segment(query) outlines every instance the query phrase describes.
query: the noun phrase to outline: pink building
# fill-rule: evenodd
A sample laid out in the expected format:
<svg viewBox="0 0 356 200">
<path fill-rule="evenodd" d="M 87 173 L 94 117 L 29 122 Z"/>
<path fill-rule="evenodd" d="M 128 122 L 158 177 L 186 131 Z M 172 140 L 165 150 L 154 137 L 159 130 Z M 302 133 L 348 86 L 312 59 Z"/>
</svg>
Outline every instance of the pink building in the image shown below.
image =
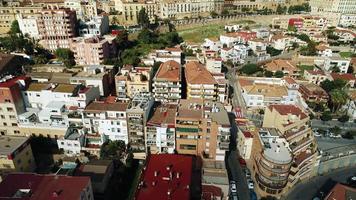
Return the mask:
<svg viewBox="0 0 356 200">
<path fill-rule="evenodd" d="M 37 20 L 38 26 L 41 43 L 44 47 L 52 51 L 54 51 L 59 48 L 69 48 L 71 39 L 76 36 L 76 22 L 77 24 L 76 12 L 66 8 L 60 8 L 56 6 L 48 6 L 47 8 L 40 11 L 41 16 Z"/>
<path fill-rule="evenodd" d="M 116 55 L 116 44 L 114 40 L 114 38 L 107 38 L 109 39 L 98 37 L 93 37 L 91 38 L 74 38 L 71 44 L 71 49 L 74 53 L 75 61 L 77 65 L 97 65 L 102 64 L 104 60 Z"/>
</svg>

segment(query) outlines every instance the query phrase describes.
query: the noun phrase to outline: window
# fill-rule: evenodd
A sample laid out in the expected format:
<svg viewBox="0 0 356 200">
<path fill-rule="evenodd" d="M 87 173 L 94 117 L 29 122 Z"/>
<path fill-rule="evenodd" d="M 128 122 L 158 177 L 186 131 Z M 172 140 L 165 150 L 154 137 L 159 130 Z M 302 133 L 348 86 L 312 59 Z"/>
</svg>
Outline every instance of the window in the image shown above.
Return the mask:
<svg viewBox="0 0 356 200">
<path fill-rule="evenodd" d="M 7 126 L 7 122 L 6 124 L 4 121 L 3 126 Z"/>
<path fill-rule="evenodd" d="M 0 115 L 1 119 L 5 119 L 5 116 L 4 115 Z"/>
<path fill-rule="evenodd" d="M 13 112 L 15 110 L 13 108 L 9 107 L 7 109 L 8 112 Z"/>
</svg>

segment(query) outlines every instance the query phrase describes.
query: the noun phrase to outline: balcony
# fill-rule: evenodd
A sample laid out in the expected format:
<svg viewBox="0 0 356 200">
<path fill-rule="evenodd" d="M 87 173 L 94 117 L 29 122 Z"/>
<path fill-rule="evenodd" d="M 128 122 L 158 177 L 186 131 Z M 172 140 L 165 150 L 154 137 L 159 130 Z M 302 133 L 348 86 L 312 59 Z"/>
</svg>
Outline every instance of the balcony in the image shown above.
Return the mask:
<svg viewBox="0 0 356 200">
<path fill-rule="evenodd" d="M 292 143 L 290 146 L 290 147 L 293 152 L 294 153 L 295 153 L 301 150 L 306 147 L 312 143 L 313 139 L 311 138 L 306 137 L 306 138 L 303 139 L 297 142 Z"/>
<path fill-rule="evenodd" d="M 275 190 L 279 190 L 284 188 L 286 184 L 286 181 L 282 183 L 274 183 L 272 182 L 268 183 L 260 178 L 260 175 L 257 174 L 255 178 L 256 178 L 256 181 L 260 183 L 264 186 L 268 188 L 275 189 Z"/>
<path fill-rule="evenodd" d="M 306 132 L 310 131 L 309 127 L 305 126 L 302 126 L 302 127 L 295 131 L 293 131 L 291 130 L 286 132 L 285 134 L 285 138 L 289 141 L 306 133 Z"/>
<path fill-rule="evenodd" d="M 194 133 L 198 133 L 199 131 L 199 129 L 197 128 L 187 128 L 177 127 L 176 130 L 177 132 L 181 132 Z"/>
</svg>

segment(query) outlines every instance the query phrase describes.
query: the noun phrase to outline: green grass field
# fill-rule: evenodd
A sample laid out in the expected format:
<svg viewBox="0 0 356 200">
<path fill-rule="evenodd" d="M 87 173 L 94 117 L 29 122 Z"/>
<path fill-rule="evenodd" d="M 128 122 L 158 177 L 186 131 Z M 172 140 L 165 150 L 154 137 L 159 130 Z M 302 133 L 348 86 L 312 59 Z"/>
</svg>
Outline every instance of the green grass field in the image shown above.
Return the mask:
<svg viewBox="0 0 356 200">
<path fill-rule="evenodd" d="M 217 24 L 213 24 L 211 25 L 199 26 L 194 28 L 190 28 L 178 31 L 179 35 L 187 42 L 194 42 L 198 43 L 203 42 L 205 38 L 218 38 L 224 31 L 224 25 Z"/>
<path fill-rule="evenodd" d="M 351 52 L 341 52 L 339 53 L 341 57 L 346 58 L 347 58 L 351 57 L 355 54 Z"/>
<path fill-rule="evenodd" d="M 312 70 L 316 67 L 312 65 L 298 65 L 297 67 L 301 70 L 302 70 L 303 73 L 305 70 Z"/>
</svg>

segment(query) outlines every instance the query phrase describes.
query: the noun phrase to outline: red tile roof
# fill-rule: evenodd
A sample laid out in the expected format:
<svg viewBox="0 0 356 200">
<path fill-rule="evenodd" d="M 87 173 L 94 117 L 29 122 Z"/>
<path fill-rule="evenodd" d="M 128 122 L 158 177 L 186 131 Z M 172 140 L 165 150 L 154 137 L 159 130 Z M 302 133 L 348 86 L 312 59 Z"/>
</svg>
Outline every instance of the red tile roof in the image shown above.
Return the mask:
<svg viewBox="0 0 356 200">
<path fill-rule="evenodd" d="M 211 185 L 203 185 L 202 188 L 202 200 L 209 200 L 218 199 L 222 199 L 223 196 L 222 189 L 219 187 Z"/>
<path fill-rule="evenodd" d="M 305 71 L 312 75 L 325 75 L 324 71 L 320 70 L 307 70 Z"/>
<path fill-rule="evenodd" d="M 165 105 L 160 105 L 155 108 L 153 113 L 150 119 L 148 120 L 147 125 L 148 126 L 160 126 L 166 124 L 170 127 L 174 127 L 175 123 L 175 117 L 177 110 L 177 105 L 169 104 Z"/>
<path fill-rule="evenodd" d="M 298 116 L 300 116 L 300 119 L 304 119 L 309 116 L 301 110 L 301 109 L 294 105 L 279 105 L 275 104 L 277 105 L 270 105 L 268 108 L 272 111 L 273 109 L 277 111 L 280 115 L 286 115 L 290 114 Z"/>
<path fill-rule="evenodd" d="M 0 88 L 9 88 L 14 86 L 12 85 L 18 84 L 19 81 L 25 81 L 25 82 L 27 86 L 31 79 L 30 78 L 30 77 L 23 76 L 19 76 L 8 80 L 4 82 L 0 82 Z"/>
<path fill-rule="evenodd" d="M 293 78 L 289 77 L 284 77 L 283 79 L 289 84 L 296 84 L 296 82 Z"/>
<path fill-rule="evenodd" d="M 21 200 L 50 200 L 55 199 L 59 200 L 80 199 L 82 191 L 86 190 L 87 186 L 91 184 L 89 177 L 74 177 L 68 176 L 46 175 L 18 173 L 14 174 L 9 174 L 0 184 L 0 198 L 12 198 L 16 192 L 20 189 L 31 189 L 31 196 L 29 197 L 15 198 Z"/>
<path fill-rule="evenodd" d="M 188 84 L 217 84 L 216 80 L 214 78 L 211 74 L 203 65 L 198 62 L 194 61 L 191 61 L 186 64 L 185 70 L 185 74 L 186 80 Z"/>
<path fill-rule="evenodd" d="M 93 101 L 95 102 L 91 102 L 85 109 L 85 112 L 99 112 L 116 111 L 126 111 L 128 104 L 123 102 L 114 102 L 114 103 L 99 101 Z"/>
<path fill-rule="evenodd" d="M 326 197 L 325 200 L 349 200 L 354 199 L 352 198 L 356 196 L 356 188 L 349 187 L 341 184 L 339 183 L 337 183 L 329 193 Z"/>
<path fill-rule="evenodd" d="M 143 170 L 141 180 L 136 192 L 136 200 L 161 199 L 182 200 L 186 200 L 190 199 L 190 189 L 192 180 L 193 158 L 194 157 L 186 155 L 170 154 L 153 154 L 148 158 L 146 166 Z"/>
<path fill-rule="evenodd" d="M 348 81 L 356 80 L 355 76 L 352 74 L 347 74 L 349 73 L 345 74 L 331 73 L 330 75 L 332 76 L 333 80 L 340 79 Z"/>
<path fill-rule="evenodd" d="M 178 62 L 171 60 L 169 61 L 167 61 L 161 64 L 157 73 L 155 77 L 156 80 L 167 81 L 178 82 L 180 81 L 181 73 L 180 75 L 181 70 L 180 65 Z"/>
</svg>

